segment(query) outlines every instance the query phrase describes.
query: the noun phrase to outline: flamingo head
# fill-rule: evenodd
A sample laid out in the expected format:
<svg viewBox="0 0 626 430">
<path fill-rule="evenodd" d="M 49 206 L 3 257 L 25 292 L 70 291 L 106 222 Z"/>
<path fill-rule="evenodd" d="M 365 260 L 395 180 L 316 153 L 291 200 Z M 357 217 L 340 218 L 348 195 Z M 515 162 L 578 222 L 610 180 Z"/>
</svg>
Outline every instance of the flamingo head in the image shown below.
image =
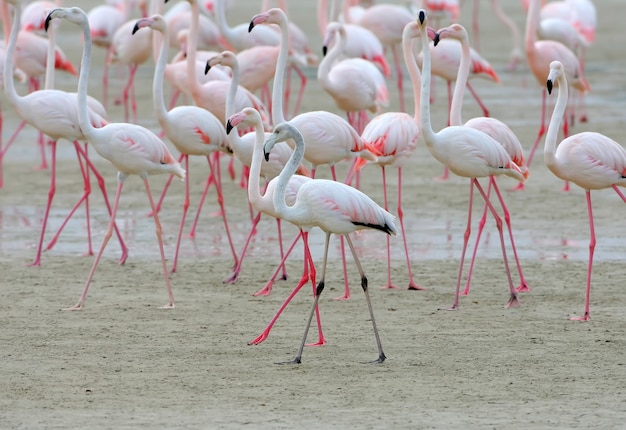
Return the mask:
<svg viewBox="0 0 626 430">
<path fill-rule="evenodd" d="M 85 12 L 80 8 L 76 7 L 71 7 L 67 8 L 58 8 L 54 9 L 50 12 L 46 18 L 44 28 L 47 32 L 50 25 L 51 20 L 57 18 L 61 18 L 78 25 L 83 25 L 87 23 L 87 16 Z"/>
<path fill-rule="evenodd" d="M 278 8 L 272 8 L 262 13 L 255 15 L 252 19 L 249 26 L 248 31 L 250 32 L 256 25 L 263 24 L 276 24 L 281 25 L 287 23 L 287 17 L 285 13 L 282 9 Z"/>
<path fill-rule="evenodd" d="M 550 71 L 548 76 L 546 85 L 548 93 L 551 94 L 553 88 L 556 80 L 557 84 L 560 77 L 564 77 L 564 68 L 561 62 L 557 61 L 553 61 L 550 65 Z"/>
<path fill-rule="evenodd" d="M 256 125 L 261 123 L 261 118 L 260 114 L 256 109 L 252 108 L 246 108 L 241 111 L 230 116 L 227 122 L 226 130 L 228 135 L 233 128 L 241 124 L 247 126 Z"/>
<path fill-rule="evenodd" d="M 300 141 L 302 144 L 303 140 L 302 135 L 296 127 L 287 122 L 283 122 L 275 127 L 273 131 L 266 139 L 263 146 L 265 160 L 269 162 L 269 156 L 271 151 L 275 144 L 294 138 L 296 142 Z"/>
<path fill-rule="evenodd" d="M 206 64 L 205 69 L 205 74 L 207 74 L 211 68 L 217 65 L 220 65 L 232 68 L 236 66 L 237 62 L 236 56 L 233 52 L 229 51 L 222 51 L 221 53 L 209 59 Z"/>
<path fill-rule="evenodd" d="M 165 20 L 161 15 L 156 14 L 149 17 L 139 19 L 135 24 L 132 31 L 133 35 L 142 28 L 146 28 L 147 27 L 161 32 L 165 32 L 167 28 L 167 24 Z"/>
<path fill-rule="evenodd" d="M 435 33 L 433 40 L 436 47 L 441 39 L 448 38 L 452 38 L 457 40 L 462 41 L 468 40 L 468 34 L 466 30 L 462 25 L 456 23 L 441 29 Z"/>
</svg>

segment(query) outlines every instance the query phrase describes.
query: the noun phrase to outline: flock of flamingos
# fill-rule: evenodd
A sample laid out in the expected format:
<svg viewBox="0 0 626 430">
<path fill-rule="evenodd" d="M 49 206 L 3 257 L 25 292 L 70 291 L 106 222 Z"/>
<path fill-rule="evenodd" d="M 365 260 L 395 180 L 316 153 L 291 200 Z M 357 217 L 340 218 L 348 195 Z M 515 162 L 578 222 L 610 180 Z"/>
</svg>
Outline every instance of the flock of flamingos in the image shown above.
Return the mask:
<svg viewBox="0 0 626 430">
<path fill-rule="evenodd" d="M 210 170 L 202 200 L 214 186 L 235 264 L 229 282 L 236 282 L 251 237 L 262 213 L 277 218 L 282 260 L 268 284 L 255 294 L 268 294 L 291 249 L 301 240 L 304 248 L 303 276 L 263 332 L 252 343 L 265 341 L 276 319 L 300 288 L 311 281 L 315 297 L 294 363 L 300 363 L 311 321 L 316 314 L 319 346 L 325 344 L 317 304 L 324 287 L 330 235 L 340 235 L 345 276 L 345 242 L 349 247 L 360 275 L 375 335 L 379 363 L 385 360 L 369 295 L 367 278 L 349 234 L 360 229 L 376 229 L 387 235 L 388 288 L 395 288 L 391 280 L 390 235 L 402 234 L 410 289 L 422 289 L 413 279 L 401 207 L 402 165 L 421 141 L 448 172 L 470 179 L 469 210 L 452 310 L 458 308 L 464 262 L 469 238 L 474 190 L 478 191 L 485 205 L 478 235 L 489 212 L 496 220 L 510 295 L 506 307 L 519 306 L 518 292 L 529 290 L 518 258 L 508 210 L 495 178 L 503 174 L 517 180 L 522 189 L 535 151 L 545 133 L 544 156 L 547 167 L 569 187 L 570 182 L 585 189 L 591 235 L 584 314 L 576 320 L 589 320 L 589 298 L 595 238 L 590 191 L 611 187 L 626 204 L 626 197 L 618 188 L 626 185 L 626 150 L 610 138 L 590 131 L 569 136 L 570 119 L 585 120 L 584 94 L 590 89 L 584 74 L 584 53 L 593 42 L 596 22 L 595 9 L 590 0 L 523 1 L 527 16 L 523 45 L 516 27 L 493 0 L 490 7 L 512 31 L 511 70 L 523 57 L 543 90 L 540 130 L 526 159 L 520 142 L 508 126 L 490 115 L 467 79 L 479 75 L 498 80 L 493 68 L 471 47 L 467 30 L 457 22 L 460 6 L 456 0 L 420 0 L 408 7 L 379 3 L 367 7 L 345 0 L 340 21 L 325 0 L 318 0 L 318 22 L 324 38 L 324 58 L 318 63 L 317 80 L 347 118 L 323 110 L 298 113 L 306 79 L 300 67 L 316 63 L 304 33 L 289 20 L 284 8 L 265 8 L 248 22 L 231 28 L 227 22 L 225 0 L 201 3 L 197 0 L 178 1 L 164 14 L 164 0 L 141 3 L 144 18 L 131 19 L 131 1 L 111 2 L 88 11 L 37 0 L 22 8 L 21 0 L 2 0 L 5 41 L 2 60 L 5 95 L 23 122 L 0 148 L 0 187 L 2 159 L 25 123 L 34 127 L 51 142 L 51 185 L 34 266 L 40 265 L 41 252 L 54 246 L 66 222 L 89 195 L 90 171 L 96 177 L 110 214 L 109 226 L 74 310 L 83 309 L 88 289 L 107 243 L 115 232 L 122 250 L 120 265 L 127 259 L 127 248 L 114 220 L 124 182 L 132 174 L 143 180 L 154 220 L 168 297 L 167 309 L 175 305 L 169 273 L 176 270 L 180 241 L 190 201 L 188 180 L 173 265 L 167 266 L 158 212 L 173 177 L 184 180 L 189 173 L 189 155 L 206 157 Z M 231 155 L 246 166 L 249 205 L 257 214 L 242 251 L 238 254 L 230 236 L 222 194 L 219 156 Z M 57 140 L 73 141 L 86 190 L 48 245 L 43 247 L 47 221 L 55 189 Z M 84 38 L 77 93 L 54 89 L 54 68 L 77 73 L 54 43 L 54 35 L 61 19 L 80 27 Z M 136 123 L 133 79 L 138 66 L 154 55 L 156 59 L 153 84 L 154 112 L 161 128 L 160 135 Z M 107 116 L 108 64 L 114 61 L 129 66 L 129 79 L 121 97 L 126 116 L 125 122 L 110 122 Z M 433 131 L 430 112 L 432 75 L 446 79 L 450 95 L 448 126 Z M 384 206 L 379 205 L 358 189 L 359 169 L 369 163 L 382 167 Z M 107 49 L 101 101 L 87 94 L 93 46 Z M 89 158 L 90 147 L 118 169 L 118 186 L 110 206 L 102 177 Z M 317 274 L 308 246 L 308 232 L 318 226 L 326 235 L 321 274 Z M 385 171 L 392 166 L 398 173 L 398 207 L 395 216 L 388 211 Z M 466 87 L 482 108 L 485 116 L 462 122 L 461 108 Z M 286 252 L 282 249 L 281 219 L 300 227 L 300 232 Z M 147 177 L 153 174 L 171 175 L 158 201 L 154 201 Z M 384 112 L 389 100 L 387 82 L 393 78 L 398 86 L 400 112 Z M 403 71 L 408 72 L 414 99 L 414 113 L 407 113 L 403 97 Z M 508 262 L 505 241 L 505 223 L 521 284 L 515 287 Z M 36 37 L 46 42 L 42 61 L 25 47 Z M 546 97 L 555 90 L 559 95 L 546 129 Z M 352 163 L 344 181 L 337 180 L 334 164 L 347 160 Z M 14 79 L 28 79 L 30 91 L 24 97 L 16 92 Z M 333 179 L 315 179 L 315 169 L 330 164 Z M 291 98 L 291 76 L 300 75 L 298 94 Z M 171 85 L 172 99 L 167 107 L 164 97 L 165 80 Z M 184 92 L 194 104 L 179 104 L 176 97 Z M 463 293 L 467 294 L 475 255 L 474 251 Z M 46 72 L 44 89 L 39 88 L 36 77 Z M 168 50 L 175 45 L 182 50 L 171 60 Z M 473 27 L 475 49 L 478 43 L 478 25 Z M 349 298 L 347 275 L 342 299 Z M 229 47 L 223 52 L 208 51 L 214 46 Z M 293 115 L 289 115 L 289 101 L 294 97 Z M 174 146 L 179 156 L 172 153 L 164 138 Z M 42 165 L 48 165 L 42 143 Z M 454 22 L 440 29 L 441 20 Z M 562 128 L 565 139 L 556 142 Z M 478 179 L 486 178 L 486 190 Z M 393 65 L 386 61 L 390 51 Z"/>
</svg>

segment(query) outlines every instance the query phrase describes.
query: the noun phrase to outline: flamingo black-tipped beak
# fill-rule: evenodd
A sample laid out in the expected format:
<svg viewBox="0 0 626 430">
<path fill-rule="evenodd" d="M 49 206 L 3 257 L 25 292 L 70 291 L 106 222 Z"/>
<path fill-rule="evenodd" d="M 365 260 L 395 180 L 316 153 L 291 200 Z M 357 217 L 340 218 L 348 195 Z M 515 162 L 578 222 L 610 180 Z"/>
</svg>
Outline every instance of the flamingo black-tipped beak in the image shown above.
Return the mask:
<svg viewBox="0 0 626 430">
<path fill-rule="evenodd" d="M 547 88 L 548 94 L 551 94 L 553 87 L 553 81 L 550 79 L 548 79 L 546 84 Z"/>
<path fill-rule="evenodd" d="M 204 74 L 206 75 L 209 71 L 211 68 L 210 61 L 212 60 L 208 60 L 205 66 Z"/>
<path fill-rule="evenodd" d="M 420 24 L 424 24 L 425 18 L 426 20 L 426 15 L 424 10 L 420 10 L 418 14 L 418 17 Z"/>
<path fill-rule="evenodd" d="M 435 35 L 433 39 L 434 45 L 436 47 L 441 39 L 440 40 L 440 35 L 439 33 L 435 33 Z"/>
<path fill-rule="evenodd" d="M 53 11 L 51 11 L 46 18 L 44 26 L 45 32 L 47 32 L 50 24 L 51 18 L 52 20 L 51 16 Z"/>
<path fill-rule="evenodd" d="M 132 33 L 133 36 L 140 28 L 139 25 L 139 23 L 136 23 L 133 28 Z"/>
<path fill-rule="evenodd" d="M 270 153 L 269 152 L 265 152 L 264 150 L 264 157 L 266 162 L 270 160 L 269 159 Z"/>
<path fill-rule="evenodd" d="M 230 134 L 231 130 L 234 128 L 231 123 L 230 118 L 227 122 L 226 129 L 226 133 L 229 134 Z M 207 64 L 208 66 L 208 63 Z"/>
<path fill-rule="evenodd" d="M 253 21 L 251 21 L 249 25 L 248 32 L 251 32 L 255 25 Z"/>
<path fill-rule="evenodd" d="M 322 49 L 323 56 L 326 56 L 328 49 L 326 45 L 324 45 Z"/>
</svg>

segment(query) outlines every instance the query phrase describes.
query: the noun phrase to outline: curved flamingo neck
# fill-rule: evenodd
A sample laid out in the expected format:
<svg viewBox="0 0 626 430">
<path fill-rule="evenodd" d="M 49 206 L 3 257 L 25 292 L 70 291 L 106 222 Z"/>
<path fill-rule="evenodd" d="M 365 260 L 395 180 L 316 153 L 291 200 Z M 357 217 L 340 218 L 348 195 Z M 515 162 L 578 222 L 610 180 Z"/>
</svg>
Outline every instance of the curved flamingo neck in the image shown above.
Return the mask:
<svg viewBox="0 0 626 430">
<path fill-rule="evenodd" d="M 457 39 L 461 45 L 461 59 L 458 71 L 451 104 L 450 113 L 450 124 L 448 125 L 458 126 L 462 125 L 462 108 L 464 96 L 469 74 L 471 62 L 471 57 L 470 48 L 467 31 L 463 36 Z"/>
<path fill-rule="evenodd" d="M 258 111 L 254 111 L 255 142 L 248 180 L 248 200 L 253 204 L 260 201 L 263 197 L 260 192 L 260 186 L 261 164 L 263 160 L 263 146 L 265 135 L 262 123 L 262 120 Z"/>
<path fill-rule="evenodd" d="M 557 137 L 561 122 L 567 106 L 568 98 L 568 87 L 564 73 L 560 73 L 557 79 L 558 87 L 558 94 L 557 99 L 553 113 L 549 123 L 544 145 L 544 159 L 547 166 L 556 176 L 561 177 L 559 174 L 560 168 L 556 157 Z"/>
<path fill-rule="evenodd" d="M 288 218 L 290 214 L 294 214 L 296 210 L 295 205 L 288 206 L 286 202 L 286 190 L 289 180 L 296 172 L 304 157 L 305 145 L 302 135 L 292 126 L 287 123 L 282 123 L 288 126 L 291 130 L 289 137 L 293 139 L 295 143 L 294 151 L 278 177 L 275 190 L 273 197 L 273 202 L 276 212 L 282 217 Z"/>
<path fill-rule="evenodd" d="M 13 77 L 14 61 L 14 57 L 17 38 L 20 27 L 21 11 L 21 5 L 18 1 L 14 6 L 13 15 L 13 21 L 12 25 L 9 22 L 10 18 L 8 5 L 3 0 L 3 20 L 5 28 L 10 24 L 11 28 L 8 45 L 6 50 L 4 70 L 4 76 L 3 74 L 5 93 L 6 95 L 12 105 L 18 104 L 21 98 L 18 94 L 15 88 Z"/>
<path fill-rule="evenodd" d="M 53 89 L 55 85 L 55 57 L 56 39 L 57 21 L 52 21 L 49 26 L 47 31 L 48 37 L 48 47 L 46 61 L 46 67 L 44 81 L 44 90 Z"/>
<path fill-rule="evenodd" d="M 288 19 L 285 13 L 281 11 L 280 14 L 281 18 L 278 24 L 281 30 L 281 39 L 279 55 L 277 60 L 273 86 L 272 91 L 272 105 L 271 109 L 272 121 L 273 124 L 279 124 L 285 121 L 283 110 L 284 77 L 287 66 L 288 60 L 289 35 L 288 24 Z"/>
<path fill-rule="evenodd" d="M 196 64 L 197 42 L 198 38 L 199 16 L 199 8 L 196 0 L 190 0 L 189 2 L 191 6 L 191 20 L 188 38 L 187 49 L 187 69 L 188 79 L 191 91 L 193 97 L 196 98 L 199 92 L 201 84 L 197 81 L 195 62 Z M 167 44 L 167 41 L 163 42 Z"/>
<path fill-rule="evenodd" d="M 540 17 L 540 0 L 531 0 L 527 14 L 526 24 L 525 29 L 525 47 L 526 55 L 530 56 L 534 55 L 535 48 L 535 44 L 537 40 L 536 31 L 537 33 L 537 28 Z"/>
<path fill-rule="evenodd" d="M 82 132 L 93 145 L 97 145 L 97 141 L 93 139 L 96 130 L 88 119 L 87 104 L 87 93 L 91 59 L 92 41 L 90 30 L 86 15 L 84 15 L 84 19 L 80 24 L 83 31 L 83 49 L 80 68 L 77 93 L 78 109 L 78 122 Z"/>
<path fill-rule="evenodd" d="M 331 49 L 321 61 L 318 67 L 317 78 L 321 82 L 322 86 L 332 91 L 333 83 L 329 76 L 333 64 L 338 60 L 345 48 L 346 40 L 344 27 L 339 27 L 340 29 L 336 31 L 335 43 Z"/>
<path fill-rule="evenodd" d="M 402 43 L 402 47 L 405 64 L 407 68 L 413 88 L 414 106 L 414 120 L 419 123 L 420 117 L 421 95 L 420 91 L 421 81 L 421 75 L 417 65 L 414 52 L 412 46 L 414 40 L 408 33 L 407 29 L 405 28 L 405 34 L 403 34 Z"/>
<path fill-rule="evenodd" d="M 506 15 L 502 9 L 498 0 L 491 0 L 492 8 L 498 18 L 509 28 L 512 33 L 514 49 L 516 50 L 520 48 L 520 43 L 521 41 L 519 29 L 515 23 L 510 17 Z"/>
<path fill-rule="evenodd" d="M 216 22 L 218 26 L 219 31 L 222 36 L 233 48 L 237 48 L 237 37 L 236 33 L 233 28 L 229 26 L 227 21 L 224 0 L 215 0 L 215 6 Z"/>
<path fill-rule="evenodd" d="M 420 104 L 420 126 L 424 141 L 429 150 L 432 152 L 436 145 L 436 136 L 432 128 L 430 113 L 430 103 L 427 103 L 430 99 L 431 71 L 431 64 L 430 45 L 426 32 L 426 24 L 420 26 L 421 39 L 426 43 L 422 43 L 423 59 L 421 81 L 421 100 L 425 100 L 426 102 Z"/>
<path fill-rule="evenodd" d="M 153 31 L 153 36 L 160 36 L 152 40 L 160 39 L 161 41 L 154 74 L 153 83 L 153 106 L 157 119 L 162 127 L 167 118 L 167 110 L 165 104 L 163 92 L 164 74 L 169 51 L 168 42 L 169 33 L 167 27 Z"/>
</svg>

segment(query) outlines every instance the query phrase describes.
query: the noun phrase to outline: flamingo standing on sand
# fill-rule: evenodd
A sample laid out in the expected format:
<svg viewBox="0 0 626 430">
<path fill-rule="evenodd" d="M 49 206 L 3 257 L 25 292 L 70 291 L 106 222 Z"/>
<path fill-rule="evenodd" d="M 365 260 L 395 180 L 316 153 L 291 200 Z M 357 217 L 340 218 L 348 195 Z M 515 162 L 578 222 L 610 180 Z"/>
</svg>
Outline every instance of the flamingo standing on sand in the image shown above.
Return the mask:
<svg viewBox="0 0 626 430">
<path fill-rule="evenodd" d="M 78 124 L 78 114 L 76 104 L 77 98 L 75 94 L 53 89 L 35 90 L 24 96 L 20 96 L 15 89 L 12 73 L 17 36 L 20 27 L 21 5 L 20 0 L 8 0 L 14 7 L 14 24 L 11 31 L 6 54 L 6 61 L 4 71 L 4 88 L 5 94 L 21 119 L 31 125 L 51 139 L 51 161 L 50 184 L 47 203 L 42 223 L 42 228 L 37 248 L 35 260 L 31 265 L 40 267 L 44 238 L 51 207 L 56 191 L 56 151 L 58 139 L 66 139 L 73 142 L 81 167 L 84 184 L 84 193 L 46 249 L 52 248 L 60 232 L 67 221 L 82 202 L 86 201 L 91 190 L 87 170 L 91 169 L 96 176 L 109 212 L 110 210 L 104 180 L 77 141 L 84 141 L 85 137 Z M 94 109 L 94 104 L 90 104 L 89 109 L 85 106 L 85 113 L 94 124 L 100 126 L 108 122 L 102 114 L 107 115 L 100 109 Z M 122 248 L 122 255 L 119 262 L 123 265 L 127 256 L 127 248 L 116 226 L 116 232 Z M 92 254 L 90 231 L 90 226 L 88 220 L 88 254 Z M 88 166 L 83 166 L 81 156 L 85 161 Z M 89 214 L 87 205 L 87 218 L 89 221 Z M 48 74 L 53 75 L 51 69 Z"/>
<path fill-rule="evenodd" d="M 540 16 L 540 0 L 531 0 L 527 16 L 525 34 L 525 49 L 528 64 L 534 76 L 542 86 L 549 71 L 551 62 L 556 59 L 562 63 L 566 74 L 568 84 L 578 91 L 583 92 L 589 91 L 590 87 L 585 77 L 579 60 L 573 52 L 560 42 L 549 40 L 537 40 L 536 32 Z M 546 130 L 545 124 L 546 102 L 546 89 L 542 89 L 541 122 L 537 137 L 527 159 L 527 166 L 530 168 L 537 147 Z M 566 116 L 563 122 L 563 131 L 566 138 L 569 133 L 569 124 Z M 570 188 L 567 181 L 564 188 L 565 192 Z M 516 189 L 523 189 L 523 184 L 519 183 Z"/>
<path fill-rule="evenodd" d="M 550 65 L 550 70 L 547 80 L 547 90 L 550 94 L 554 86 L 558 86 L 558 98 L 549 125 L 545 141 L 544 154 L 545 163 L 553 174 L 561 179 L 572 182 L 585 190 L 590 232 L 589 253 L 586 284 L 585 307 L 583 317 L 572 317 L 571 320 L 586 321 L 590 320 L 590 293 L 593 258 L 596 242 L 591 199 L 591 190 L 612 188 L 626 204 L 626 195 L 617 187 L 626 187 L 626 150 L 611 138 L 596 132 L 583 132 L 567 137 L 557 145 L 557 136 L 568 100 L 568 84 L 564 65 L 558 61 L 553 61 Z"/>
<path fill-rule="evenodd" d="M 312 164 L 311 177 L 315 177 L 317 167 L 324 164 L 329 164 L 333 180 L 337 180 L 334 164 L 345 159 L 365 158 L 371 161 L 375 161 L 376 157 L 370 150 L 353 127 L 343 118 L 333 113 L 325 111 L 311 111 L 300 114 L 288 121 L 299 130 L 307 143 L 305 150 L 304 158 Z M 275 125 L 286 121 L 282 104 L 284 75 L 288 59 L 288 19 L 284 11 L 278 8 L 273 8 L 252 18 L 249 28 L 251 32 L 261 24 L 277 24 L 281 30 L 281 51 L 277 62 L 274 83 L 272 90 L 272 121 Z M 338 299 L 349 299 L 350 295 L 345 258 L 343 258 L 344 278 L 344 295 Z M 344 241 L 340 238 L 342 257 L 345 257 Z M 288 143 L 293 146 L 293 141 Z"/>
<path fill-rule="evenodd" d="M 189 155 L 206 156 L 217 193 L 217 198 L 224 224 L 224 230 L 228 239 L 235 265 L 238 259 L 232 240 L 226 216 L 221 186 L 221 182 L 215 180 L 214 167 L 211 160 L 211 155 L 217 151 L 229 154 L 232 153 L 222 123 L 210 112 L 202 108 L 189 105 L 176 107 L 168 111 L 165 106 L 163 95 L 164 70 L 168 56 L 169 47 L 167 43 L 162 42 L 154 74 L 153 89 L 153 105 L 157 120 L 168 138 L 181 154 L 179 162 L 184 160 L 187 176 L 189 172 Z M 137 21 L 133 29 L 133 34 L 142 28 L 150 28 L 161 33 L 163 40 L 167 40 L 168 36 L 167 24 L 161 15 L 154 15 Z M 189 195 L 189 181 L 186 181 L 183 209 L 171 271 L 176 273 L 182 234 L 187 212 L 190 204 Z"/>
<path fill-rule="evenodd" d="M 273 198 L 274 208 L 282 218 L 305 229 L 319 226 L 326 234 L 325 245 L 321 276 L 315 292 L 315 299 L 306 324 L 303 338 L 295 358 L 289 363 L 300 364 L 303 351 L 314 311 L 317 307 L 320 296 L 325 286 L 326 267 L 330 237 L 333 233 L 343 235 L 348 243 L 361 278 L 361 285 L 367 302 L 379 355 L 375 362 L 382 363 L 385 358 L 377 328 L 368 289 L 368 281 L 348 233 L 363 229 L 376 229 L 388 234 L 396 235 L 398 230 L 394 223 L 394 216 L 382 208 L 364 193 L 345 184 L 333 180 L 313 179 L 305 183 L 300 188 L 292 206 L 286 205 L 286 191 L 288 183 L 303 158 L 305 143 L 299 130 L 289 123 L 281 123 L 275 127 L 274 131 L 264 143 L 264 152 L 267 157 L 275 143 L 292 138 L 295 142 L 295 148 L 291 159 L 278 178 Z"/>
<path fill-rule="evenodd" d="M 408 289 L 417 290 L 423 289 L 414 281 L 403 219 L 402 200 L 402 167 L 405 161 L 409 158 L 416 148 L 420 132 L 419 126 L 420 90 L 421 78 L 412 49 L 412 42 L 421 36 L 417 23 L 413 21 L 404 27 L 402 47 L 405 63 L 413 86 L 414 106 L 414 116 L 401 112 L 389 112 L 376 116 L 365 128 L 361 136 L 363 140 L 373 147 L 376 151 L 378 160 L 373 163 L 381 167 L 385 210 L 389 210 L 388 203 L 386 173 L 386 167 L 396 167 L 398 174 L 397 212 L 403 240 L 409 279 Z M 397 288 L 391 281 L 391 260 L 390 239 L 388 235 L 387 240 L 387 259 L 388 271 L 387 284 L 382 288 Z M 365 160 L 359 159 L 355 170 L 359 168 L 358 166 L 365 163 Z"/>
<path fill-rule="evenodd" d="M 421 103 L 420 110 L 420 124 L 423 140 L 432 156 L 448 167 L 452 173 L 470 179 L 470 192 L 468 208 L 468 216 L 458 274 L 454 302 L 450 310 L 458 310 L 459 302 L 460 285 L 466 249 L 471 230 L 471 218 L 474 186 L 478 189 L 493 215 L 496 221 L 510 294 L 506 307 L 515 307 L 519 306 L 518 294 L 513 285 L 509 268 L 502 228 L 502 220 L 477 179 L 481 177 L 491 177 L 497 175 L 505 175 L 523 182 L 529 174 L 523 171 L 512 160 L 501 144 L 488 135 L 476 129 L 464 126 L 448 126 L 436 133 L 432 129 L 429 103 Z M 429 100 L 430 94 L 431 67 L 430 44 L 423 43 L 423 59 L 421 93 L 421 100 Z M 420 10 L 418 14 L 418 21 L 423 39 L 426 40 L 427 28 L 427 18 L 424 10 Z M 491 181 L 494 190 L 500 196 L 496 181 Z M 500 199 L 501 204 L 506 213 L 504 200 Z"/>
<path fill-rule="evenodd" d="M 280 216 L 274 208 L 273 197 L 276 190 L 277 176 L 268 182 L 262 195 L 260 191 L 259 177 L 261 176 L 261 167 L 263 163 L 263 145 L 266 137 L 270 136 L 264 132 L 259 112 L 253 109 L 247 108 L 229 117 L 227 124 L 227 132 L 231 134 L 232 129 L 240 125 L 253 126 L 255 130 L 255 142 L 253 150 L 253 156 L 250 167 L 250 175 L 248 185 L 248 198 L 254 209 L 280 220 Z M 279 316 L 298 291 L 310 280 L 315 291 L 315 269 L 308 244 L 308 230 L 300 230 L 299 238 L 302 237 L 304 248 L 304 269 L 301 279 L 267 326 L 258 337 L 248 344 L 258 344 L 267 339 L 272 328 Z M 290 178 L 286 188 L 285 197 L 288 205 L 295 203 L 297 193 L 302 185 L 312 180 L 309 176 L 295 174 Z M 318 340 L 315 346 L 320 346 L 326 343 L 322 331 L 319 313 L 316 308 L 318 328 Z"/>
<path fill-rule="evenodd" d="M 226 115 L 229 117 L 235 114 L 235 101 L 239 71 L 237 58 L 231 51 L 224 51 L 208 61 L 206 67 L 211 69 L 218 65 L 229 67 L 232 71 L 232 79 L 226 101 Z M 238 132 L 228 134 L 231 149 L 234 155 L 246 168 L 250 168 L 254 160 L 254 152 L 256 135 L 253 131 L 240 136 Z M 293 152 L 287 143 L 282 143 L 276 146 L 275 151 L 268 160 L 260 163 L 259 174 L 269 181 L 279 175 Z M 253 218 L 250 231 L 243 246 L 238 263 L 234 267 L 231 276 L 226 279 L 225 283 L 232 283 L 236 282 L 241 271 L 245 255 L 249 244 L 256 231 L 256 227 L 260 221 L 261 211 Z M 282 232 L 280 218 L 276 218 L 277 222 L 279 248 L 282 262 L 266 286 L 253 295 L 268 295 L 271 291 L 272 285 L 279 271 L 283 270 L 282 279 L 287 279 L 286 269 L 284 265 L 284 252 L 282 242 Z M 297 171 L 302 175 L 309 175 L 306 167 L 302 164 Z M 252 214 L 252 202 L 249 202 Z"/>
<path fill-rule="evenodd" d="M 383 74 L 374 64 L 361 58 L 349 58 L 340 60 L 346 44 L 346 33 L 342 23 L 334 22 L 328 25 L 326 35 L 323 43 L 325 55 L 318 68 L 317 77 L 321 86 L 334 100 L 338 108 L 346 112 L 350 123 L 360 134 L 369 120 L 366 111 L 379 114 L 389 103 L 389 95 Z M 335 43 L 331 49 L 327 51 L 331 38 L 335 38 Z"/>
<path fill-rule="evenodd" d="M 87 91 L 92 47 L 91 36 L 86 13 L 81 8 L 74 7 L 70 8 L 58 8 L 52 11 L 46 19 L 46 28 L 52 19 L 61 18 L 81 27 L 84 40 L 78 87 L 78 100 L 79 124 L 89 142 L 101 156 L 111 162 L 118 170 L 118 183 L 110 222 L 99 251 L 96 256 L 78 303 L 67 310 L 79 310 L 83 309 L 89 287 L 105 248 L 112 234 L 120 197 L 124 182 L 130 175 L 138 175 L 143 180 L 153 213 L 163 269 L 168 295 L 168 302 L 165 308 L 173 308 L 175 304 L 164 252 L 161 226 L 149 186 L 148 175 L 174 173 L 183 181 L 185 177 L 185 171 L 171 154 L 161 139 L 148 129 L 132 123 L 110 123 L 100 128 L 93 128 L 87 116 Z"/>
<path fill-rule="evenodd" d="M 469 37 L 465 28 L 459 24 L 452 24 L 451 26 L 441 29 L 436 33 L 434 43 L 436 47 L 441 40 L 448 38 L 457 40 L 461 43 L 462 51 L 462 57 L 456 80 L 450 112 L 450 125 L 458 126 L 463 125 L 461 115 L 463 100 L 470 67 L 470 52 Z M 487 134 L 502 145 L 513 161 L 524 173 L 528 171 L 524 158 L 523 149 L 519 139 L 507 125 L 498 119 L 489 117 L 476 117 L 466 121 L 465 126 L 474 128 Z M 516 290 L 526 292 L 530 290 L 522 271 L 514 241 L 510 220 L 510 215 L 503 204 L 504 214 L 504 219 L 507 225 L 509 236 L 520 279 L 520 283 Z M 466 284 L 463 294 L 469 295 L 470 283 L 479 241 L 486 221 L 488 208 L 486 204 L 480 220 L 471 262 L 468 272 Z M 496 179 L 491 175 L 487 192 L 489 196 L 492 188 L 492 182 Z"/>
</svg>

